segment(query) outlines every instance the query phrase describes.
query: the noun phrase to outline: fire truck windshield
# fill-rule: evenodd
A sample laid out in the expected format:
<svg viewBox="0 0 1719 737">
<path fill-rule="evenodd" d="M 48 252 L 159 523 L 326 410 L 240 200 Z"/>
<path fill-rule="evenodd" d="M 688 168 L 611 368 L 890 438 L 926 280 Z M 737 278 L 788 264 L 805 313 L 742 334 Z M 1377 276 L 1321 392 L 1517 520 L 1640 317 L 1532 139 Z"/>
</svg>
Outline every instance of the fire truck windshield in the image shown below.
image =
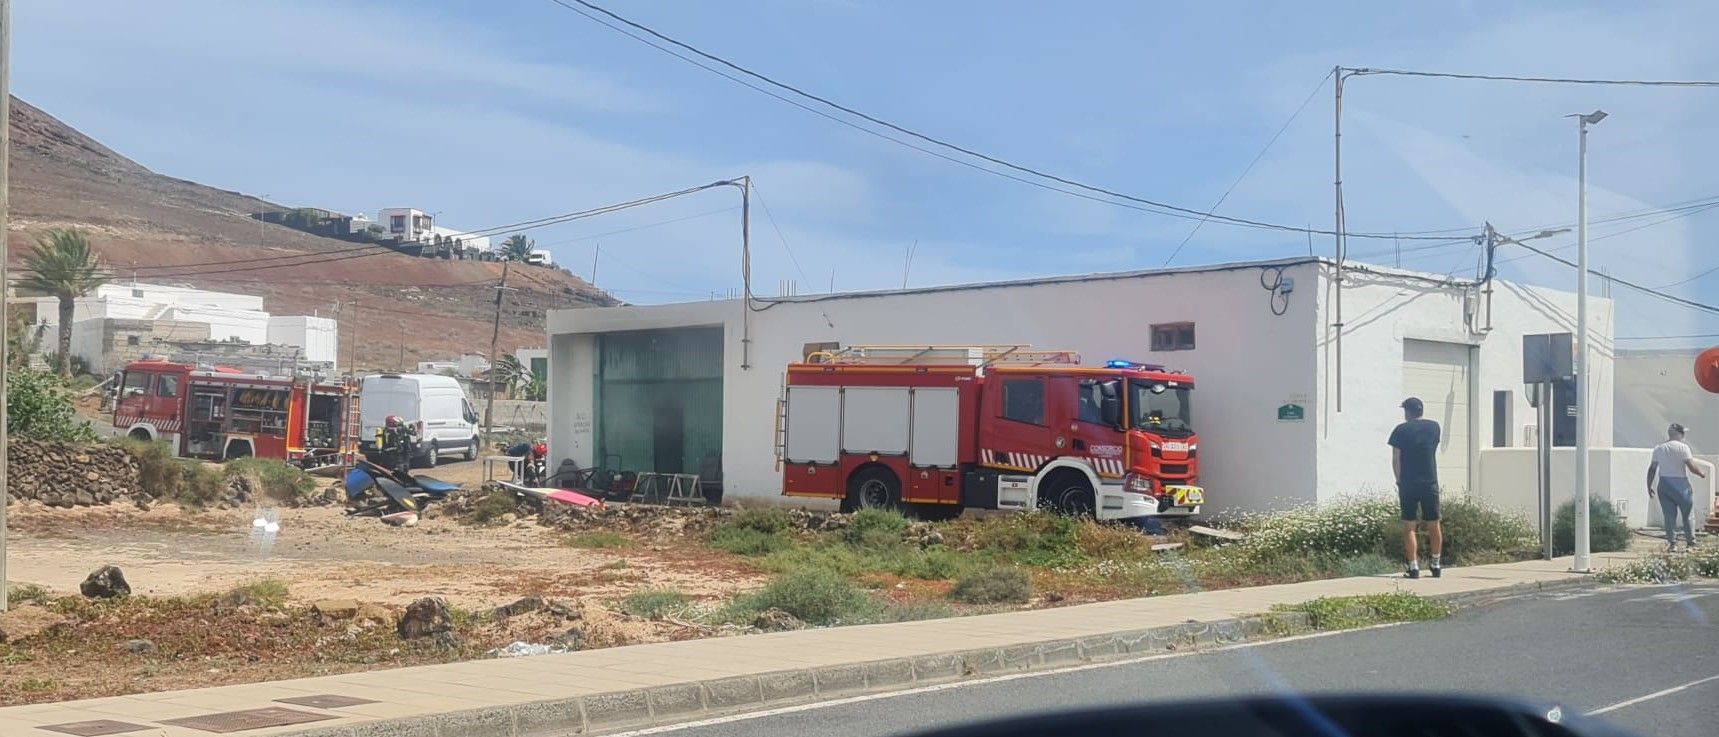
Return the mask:
<svg viewBox="0 0 1719 737">
<path fill-rule="evenodd" d="M 1164 382 L 1135 379 L 1130 381 L 1129 403 L 1132 428 L 1168 436 L 1187 436 L 1193 433 L 1191 418 L 1191 386 L 1169 386 Z"/>
</svg>

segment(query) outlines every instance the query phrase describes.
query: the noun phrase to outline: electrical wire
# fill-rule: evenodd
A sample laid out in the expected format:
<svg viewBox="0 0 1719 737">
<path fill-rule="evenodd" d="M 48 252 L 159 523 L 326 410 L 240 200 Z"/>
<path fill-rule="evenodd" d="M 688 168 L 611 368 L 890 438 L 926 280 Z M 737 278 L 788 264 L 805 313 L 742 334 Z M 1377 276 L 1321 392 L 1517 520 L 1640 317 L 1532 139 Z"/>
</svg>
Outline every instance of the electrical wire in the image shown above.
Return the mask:
<svg viewBox="0 0 1719 737">
<path fill-rule="evenodd" d="M 730 212 L 738 210 L 739 205 L 723 208 L 666 220 L 659 221 L 632 227 L 619 229 L 596 234 L 539 244 L 541 246 L 563 245 L 594 240 L 601 238 L 648 229 Z"/>
<path fill-rule="evenodd" d="M 756 184 L 754 182 L 751 186 L 753 196 L 757 198 L 761 207 L 800 277 L 810 289 L 810 281 L 776 221 Z M 821 305 L 817 306 L 828 327 L 833 328 L 835 327 L 827 312 Z"/>
<path fill-rule="evenodd" d="M 1435 72 L 1412 70 L 1351 68 L 1346 70 L 1353 75 L 1387 75 L 1474 80 L 1588 85 L 1675 87 L 1719 87 L 1719 81 L 1699 80 L 1644 80 L 1567 78 Z"/>
<path fill-rule="evenodd" d="M 1673 287 L 1680 286 L 1702 278 L 1719 270 L 1719 266 L 1715 266 L 1687 278 L 1674 282 L 1656 287 L 1658 289 L 1667 289 Z"/>
<path fill-rule="evenodd" d="M 1685 210 L 1661 219 L 1613 232 L 1588 238 L 1590 243 L 1617 237 L 1704 212 L 1719 207 L 1719 202 L 1715 202 L 1696 209 Z M 1520 260 L 1529 256 L 1522 255 L 1500 260 L 1494 265 L 1500 265 Z M 1571 242 L 1549 249 L 1554 252 L 1576 247 L 1577 243 Z"/>
<path fill-rule="evenodd" d="M 1708 338 L 1719 338 L 1719 333 L 1704 333 L 1700 334 L 1670 335 L 1648 336 L 1625 336 L 1615 337 L 1613 341 L 1663 340 L 1661 339 L 1685 339 Z"/>
<path fill-rule="evenodd" d="M 1643 294 L 1673 303 L 1714 314 L 1719 314 L 1719 306 L 1712 305 L 1671 295 L 1636 283 L 1602 273 L 1590 268 L 1588 273 L 1612 283 L 1620 285 Z M 1547 251 L 1518 241 L 1514 244 L 1541 256 L 1572 268 L 1580 268 L 1577 264 Z"/>
<path fill-rule="evenodd" d="M 1204 219 L 1230 225 L 1289 232 L 1335 236 L 1338 232 L 1209 213 L 1089 184 L 1016 163 L 898 125 L 765 75 L 671 37 L 586 0 L 547 0 L 553 4 L 653 48 L 778 100 L 863 132 L 973 169 L 1046 189 L 1105 203 L 1172 217 L 1195 220 Z M 763 84 L 931 145 L 1008 169 L 1021 175 L 993 169 L 901 140 L 739 78 L 712 65 L 720 66 Z M 1393 239 L 1393 233 L 1344 232 L 1345 237 L 1369 239 Z M 1020 175 L 1041 178 L 1083 191 L 1078 192 L 1024 177 Z M 683 54 L 639 35 L 641 33 L 687 52 Z M 1404 236 L 1412 240 L 1449 240 L 1428 237 Z M 686 55 L 690 54 L 710 62 L 709 65 Z"/>
<path fill-rule="evenodd" d="M 1171 252 L 1162 265 L 1167 267 L 1200 230 L 1213 214 L 1245 179 L 1255 166 L 1272 147 L 1285 131 L 1292 125 L 1302 112 L 1337 71 L 1334 69 L 1325 75 L 1289 117 L 1276 131 L 1213 205 Z"/>
</svg>

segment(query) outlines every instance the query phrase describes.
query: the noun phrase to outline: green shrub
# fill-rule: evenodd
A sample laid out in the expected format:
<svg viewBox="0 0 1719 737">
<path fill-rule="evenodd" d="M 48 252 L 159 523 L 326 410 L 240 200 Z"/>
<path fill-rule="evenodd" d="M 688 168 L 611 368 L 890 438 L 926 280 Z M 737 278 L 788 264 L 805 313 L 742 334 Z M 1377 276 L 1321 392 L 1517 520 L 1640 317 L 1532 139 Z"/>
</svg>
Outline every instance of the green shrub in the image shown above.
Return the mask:
<svg viewBox="0 0 1719 737">
<path fill-rule="evenodd" d="M 70 389 L 56 374 L 21 367 L 9 369 L 7 380 L 7 430 L 13 435 L 48 441 L 75 442 L 93 442 L 97 440 L 96 433 L 87 421 L 79 419 L 74 411 Z"/>
<path fill-rule="evenodd" d="M 227 494 L 227 480 L 223 473 L 197 460 L 176 458 L 168 445 L 162 442 L 148 442 L 130 439 L 119 439 L 114 442 L 137 460 L 139 467 L 139 482 L 145 494 L 155 498 L 174 502 L 188 507 L 201 508 L 217 502 Z"/>
<path fill-rule="evenodd" d="M 1606 500 L 1591 497 L 1589 519 L 1591 552 L 1614 552 L 1626 549 L 1632 533 L 1625 522 Z M 1555 555 L 1570 555 L 1575 550 L 1575 500 L 1571 500 L 1558 507 L 1553 524 L 1553 541 Z"/>
<path fill-rule="evenodd" d="M 786 546 L 770 553 L 760 564 L 767 569 L 782 572 L 812 568 L 827 569 L 850 577 L 871 573 L 889 573 L 905 577 L 928 580 L 949 580 L 971 565 L 973 557 L 940 548 L 923 549 L 898 542 L 894 546 L 879 548 L 868 548 L 837 544 L 797 546 Z"/>
<path fill-rule="evenodd" d="M 751 556 L 763 556 L 792 547 L 792 541 L 784 532 L 767 532 L 752 527 L 733 524 L 724 524 L 713 529 L 709 537 L 709 543 L 712 547 L 738 555 Z"/>
<path fill-rule="evenodd" d="M 679 590 L 667 588 L 653 588 L 635 592 L 626 597 L 622 602 L 621 609 L 628 614 L 639 617 L 657 619 L 676 611 L 683 609 L 688 605 L 689 597 Z"/>
<path fill-rule="evenodd" d="M 632 547 L 634 544 L 632 540 L 618 533 L 609 531 L 590 531 L 572 534 L 563 539 L 563 544 L 570 547 L 590 549 L 614 549 Z"/>
<path fill-rule="evenodd" d="M 1076 549 L 1083 556 L 1096 560 L 1138 559 L 1151 555 L 1152 540 L 1142 534 L 1138 528 L 1128 524 L 1108 524 L 1083 519 L 1079 524 L 1075 536 Z"/>
<path fill-rule="evenodd" d="M 1687 553 L 1659 553 L 1606 568 L 1597 575 L 1600 580 L 1609 583 L 1669 583 L 1687 580 L 1696 576 L 1719 578 L 1719 548 L 1706 547 Z"/>
<path fill-rule="evenodd" d="M 1334 559 L 1330 563 L 1330 570 L 1340 577 L 1372 576 L 1396 571 L 1403 564 L 1397 559 L 1374 553 L 1365 553 L 1357 556 Z"/>
<path fill-rule="evenodd" d="M 1372 555 L 1394 560 L 1401 555 L 1402 533 L 1399 504 L 1393 499 L 1379 497 L 1347 498 L 1319 508 L 1309 507 L 1249 516 L 1240 520 L 1239 527 L 1249 535 L 1240 546 L 1255 558 L 1269 559 L 1299 556 L 1326 556 L 1333 560 Z M 1517 559 L 1532 552 L 1534 533 L 1527 521 L 1459 495 L 1448 495 L 1441 502 L 1441 524 L 1446 543 L 1445 560 L 1454 565 Z"/>
<path fill-rule="evenodd" d="M 8 600 L 10 605 L 15 606 L 29 602 L 48 603 L 52 598 L 51 594 L 46 588 L 36 584 L 25 583 L 10 587 L 8 591 Z"/>
<path fill-rule="evenodd" d="M 247 477 L 255 482 L 257 490 L 267 499 L 280 503 L 296 503 L 312 495 L 317 489 L 316 479 L 298 467 L 276 460 L 251 457 L 228 461 L 222 468 L 228 478 Z"/>
<path fill-rule="evenodd" d="M 485 525 L 498 524 L 504 517 L 518 512 L 518 503 L 513 493 L 501 488 L 492 488 L 473 504 L 461 519 L 467 524 L 476 525 Z"/>
<path fill-rule="evenodd" d="M 1290 611 L 1307 613 L 1315 630 L 1347 629 L 1384 623 L 1434 620 L 1448 616 L 1451 610 L 1449 606 L 1441 602 L 1405 592 L 1337 597 L 1324 597 L 1299 604 L 1274 606 L 1273 611 Z"/>
<path fill-rule="evenodd" d="M 1082 523 L 1079 519 L 1060 514 L 1036 513 L 1004 515 L 976 521 L 971 528 L 970 545 L 1023 565 L 1042 567 L 1056 567 L 1076 564 L 1084 560 L 1077 545 L 1077 535 Z"/>
<path fill-rule="evenodd" d="M 949 592 L 950 597 L 962 602 L 972 604 L 1023 603 L 1029 600 L 1032 594 L 1031 578 L 1024 571 L 1014 567 L 997 566 L 973 571 L 962 577 Z"/>
<path fill-rule="evenodd" d="M 234 603 L 251 604 L 266 607 L 278 607 L 284 604 L 291 593 L 286 583 L 277 579 L 261 579 L 243 584 L 232 589 L 223 598 Z"/>
<path fill-rule="evenodd" d="M 782 509 L 771 507 L 742 509 L 724 525 L 738 528 L 749 529 L 772 534 L 788 533 L 793 525 L 786 514 Z"/>
<path fill-rule="evenodd" d="M 878 615 L 882 608 L 863 591 L 837 572 L 819 568 L 808 568 L 783 574 L 755 593 L 741 597 L 730 607 L 729 619 L 748 619 L 757 612 L 773 608 L 782 610 L 809 624 L 823 625 L 869 621 Z"/>
<path fill-rule="evenodd" d="M 872 508 L 856 511 L 849 519 L 848 526 L 841 531 L 842 540 L 850 545 L 865 547 L 886 547 L 901 543 L 903 533 L 911 522 L 899 511 Z"/>
<path fill-rule="evenodd" d="M 1532 524 L 1526 519 L 1511 513 L 1501 511 L 1467 497 L 1453 496 L 1441 501 L 1441 516 L 1445 542 L 1444 559 L 1446 563 L 1456 565 L 1475 565 L 1513 561 L 1535 556 L 1538 537 Z"/>
</svg>

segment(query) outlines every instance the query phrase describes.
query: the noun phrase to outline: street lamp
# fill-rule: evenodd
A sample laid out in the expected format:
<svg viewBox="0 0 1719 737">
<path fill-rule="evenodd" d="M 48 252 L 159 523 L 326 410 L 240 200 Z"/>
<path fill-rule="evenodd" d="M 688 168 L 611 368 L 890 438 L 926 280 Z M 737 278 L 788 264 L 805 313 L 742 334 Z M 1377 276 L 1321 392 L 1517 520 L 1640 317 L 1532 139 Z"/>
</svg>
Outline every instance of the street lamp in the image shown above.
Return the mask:
<svg viewBox="0 0 1719 737">
<path fill-rule="evenodd" d="M 1609 116 L 1601 109 L 1591 113 L 1566 116 L 1578 118 L 1579 142 L 1578 181 L 1577 345 L 1573 365 L 1577 381 L 1576 403 L 1577 431 L 1575 470 L 1576 493 L 1574 535 L 1575 548 L 1572 569 L 1578 572 L 1590 571 L 1590 493 L 1588 481 L 1589 463 L 1589 429 L 1590 425 L 1588 351 L 1588 263 L 1586 161 L 1588 128 Z"/>
</svg>

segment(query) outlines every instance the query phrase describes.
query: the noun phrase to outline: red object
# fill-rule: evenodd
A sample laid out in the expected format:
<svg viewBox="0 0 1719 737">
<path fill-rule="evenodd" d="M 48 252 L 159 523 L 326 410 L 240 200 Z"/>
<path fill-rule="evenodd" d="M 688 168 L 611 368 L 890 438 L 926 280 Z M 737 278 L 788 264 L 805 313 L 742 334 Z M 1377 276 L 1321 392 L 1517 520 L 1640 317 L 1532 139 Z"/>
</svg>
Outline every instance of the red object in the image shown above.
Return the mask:
<svg viewBox="0 0 1719 737">
<path fill-rule="evenodd" d="M 546 456 L 548 452 L 548 447 L 546 443 L 538 442 L 532 446 L 532 454 L 534 457 L 541 458 Z"/>
<path fill-rule="evenodd" d="M 1695 363 L 1694 370 L 1696 381 L 1704 390 L 1713 393 L 1719 393 L 1719 345 L 1705 350 L 1698 357 Z"/>
<path fill-rule="evenodd" d="M 217 460 L 249 456 L 295 461 L 312 455 L 352 463 L 357 457 L 357 388 L 342 384 L 317 384 L 300 378 L 237 374 L 220 370 L 199 370 L 195 365 L 160 361 L 136 361 L 126 365 L 113 418 L 114 425 L 129 436 L 167 442 L 176 455 Z"/>
<path fill-rule="evenodd" d="M 400 427 L 403 423 L 403 419 L 396 415 L 390 415 L 385 417 L 384 424 L 386 427 L 391 429 Z"/>
<path fill-rule="evenodd" d="M 603 502 L 599 499 L 572 491 L 558 490 L 548 494 L 545 498 L 562 503 L 582 507 L 603 507 Z"/>
<path fill-rule="evenodd" d="M 1072 481 L 1092 493 L 1085 506 L 1106 519 L 1162 514 L 1192 515 L 1199 501 L 1179 505 L 1173 487 L 1191 487 L 1198 482 L 1198 438 L 1185 421 L 1195 379 L 1187 374 L 1141 363 L 1113 362 L 1103 367 L 1081 367 L 1072 353 L 1007 350 L 981 347 L 950 352 L 948 348 L 857 347 L 826 362 L 789 364 L 786 377 L 786 398 L 780 411 L 779 452 L 783 462 L 783 495 L 837 499 L 848 509 L 866 502 L 864 488 L 887 495 L 885 503 L 913 505 L 920 514 L 957 513 L 963 508 L 1021 509 L 1041 500 L 1053 502 Z M 1116 413 L 1107 423 L 1106 406 Z"/>
</svg>

